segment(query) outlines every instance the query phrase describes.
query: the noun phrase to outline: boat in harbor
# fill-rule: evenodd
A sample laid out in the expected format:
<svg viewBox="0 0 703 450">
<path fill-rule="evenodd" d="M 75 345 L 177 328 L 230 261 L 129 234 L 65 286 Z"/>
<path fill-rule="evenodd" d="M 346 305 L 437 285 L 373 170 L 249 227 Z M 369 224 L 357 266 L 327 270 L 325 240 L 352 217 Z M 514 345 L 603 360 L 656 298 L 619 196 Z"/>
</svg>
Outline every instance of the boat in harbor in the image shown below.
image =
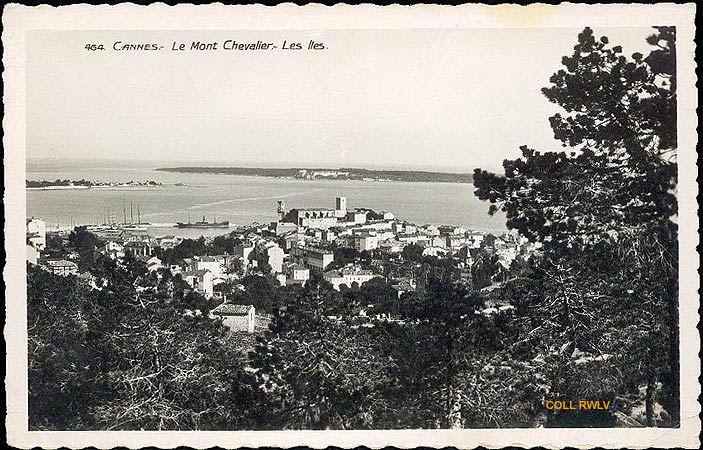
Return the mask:
<svg viewBox="0 0 703 450">
<path fill-rule="evenodd" d="M 201 221 L 193 223 L 189 221 L 188 223 L 178 222 L 176 225 L 177 228 L 229 228 L 230 224 L 230 221 L 216 222 L 207 222 L 204 215 Z"/>
<path fill-rule="evenodd" d="M 147 228 L 147 224 L 134 223 L 130 223 L 128 224 L 124 224 L 120 225 L 120 229 L 127 231 L 147 231 L 148 227 Z"/>
<path fill-rule="evenodd" d="M 127 222 L 126 203 L 123 198 L 123 216 L 124 222 L 118 226 L 122 231 L 136 231 L 143 232 L 147 231 L 149 223 L 142 223 L 141 218 L 141 210 L 140 205 L 141 204 L 137 203 L 137 223 L 134 222 L 133 205 L 130 200 L 130 220 L 131 221 Z"/>
</svg>

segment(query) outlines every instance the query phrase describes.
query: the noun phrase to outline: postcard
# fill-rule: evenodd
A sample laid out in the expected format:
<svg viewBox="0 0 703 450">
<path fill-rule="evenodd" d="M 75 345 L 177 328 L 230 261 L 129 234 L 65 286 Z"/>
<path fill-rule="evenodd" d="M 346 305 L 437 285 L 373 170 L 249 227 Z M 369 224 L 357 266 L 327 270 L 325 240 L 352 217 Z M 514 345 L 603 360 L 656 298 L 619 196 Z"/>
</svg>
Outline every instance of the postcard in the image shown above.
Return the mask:
<svg viewBox="0 0 703 450">
<path fill-rule="evenodd" d="M 3 9 L 6 340 L 8 442 L 17 448 L 210 447 L 394 447 L 699 448 L 698 211 L 694 4 L 333 6 L 117 5 L 27 6 L 12 3 Z"/>
</svg>

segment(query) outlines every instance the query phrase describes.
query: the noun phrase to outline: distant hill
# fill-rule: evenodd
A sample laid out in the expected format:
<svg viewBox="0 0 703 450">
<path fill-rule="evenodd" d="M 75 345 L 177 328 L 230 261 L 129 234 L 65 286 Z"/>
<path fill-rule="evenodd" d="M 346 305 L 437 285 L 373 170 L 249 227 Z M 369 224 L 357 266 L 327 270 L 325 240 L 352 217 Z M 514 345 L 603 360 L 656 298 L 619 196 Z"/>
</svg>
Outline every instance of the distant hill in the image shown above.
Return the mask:
<svg viewBox="0 0 703 450">
<path fill-rule="evenodd" d="M 327 169 L 323 168 L 259 168 L 237 167 L 171 167 L 169 168 L 157 168 L 156 171 L 187 173 L 221 174 L 286 178 L 293 178 L 313 180 L 335 179 L 352 180 L 383 181 L 428 182 L 473 183 L 473 173 L 453 173 L 403 170 L 379 170 L 352 168 Z"/>
</svg>

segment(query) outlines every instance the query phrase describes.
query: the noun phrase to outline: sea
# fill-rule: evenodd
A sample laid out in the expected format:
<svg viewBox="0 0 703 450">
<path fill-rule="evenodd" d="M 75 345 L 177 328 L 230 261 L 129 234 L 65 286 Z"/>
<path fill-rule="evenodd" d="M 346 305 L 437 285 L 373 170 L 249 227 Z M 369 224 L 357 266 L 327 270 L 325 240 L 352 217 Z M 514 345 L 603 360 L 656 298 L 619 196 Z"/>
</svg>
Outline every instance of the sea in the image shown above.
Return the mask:
<svg viewBox="0 0 703 450">
<path fill-rule="evenodd" d="M 149 227 L 148 234 L 155 236 L 171 235 L 194 238 L 228 233 L 229 229 L 180 229 L 173 226 L 176 222 L 194 222 L 204 219 L 211 222 L 230 221 L 231 226 L 277 221 L 277 201 L 283 200 L 287 209 L 308 207 L 333 208 L 337 196 L 347 197 L 347 208 L 360 207 L 392 212 L 397 218 L 418 224 L 447 224 L 463 226 L 475 230 L 499 233 L 505 231 L 505 216 L 500 212 L 493 216 L 487 215 L 489 204 L 475 197 L 473 184 L 378 181 L 306 180 L 218 174 L 202 174 L 163 172 L 150 168 L 116 167 L 27 167 L 26 179 L 31 180 L 82 179 L 117 183 L 152 180 L 162 184 L 154 187 L 106 187 L 84 189 L 26 190 L 27 216 L 46 220 L 48 230 L 66 229 L 72 226 L 118 222 L 147 222 L 156 226 Z"/>
</svg>

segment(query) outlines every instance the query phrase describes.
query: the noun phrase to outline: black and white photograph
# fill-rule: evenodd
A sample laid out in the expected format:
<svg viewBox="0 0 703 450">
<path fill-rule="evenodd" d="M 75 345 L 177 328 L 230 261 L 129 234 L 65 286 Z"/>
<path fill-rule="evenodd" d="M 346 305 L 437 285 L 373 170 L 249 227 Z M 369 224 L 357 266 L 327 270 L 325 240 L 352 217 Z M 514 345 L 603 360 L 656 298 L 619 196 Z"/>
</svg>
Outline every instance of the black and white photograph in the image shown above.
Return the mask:
<svg viewBox="0 0 703 450">
<path fill-rule="evenodd" d="M 92 26 L 71 22 L 80 9 L 9 7 L 3 12 L 6 78 L 5 181 L 7 340 L 21 363 L 7 365 L 20 384 L 8 384 L 8 424 L 24 427 L 17 447 L 70 445 L 71 432 L 80 432 L 82 446 L 95 444 L 90 437 L 134 436 L 136 432 L 218 432 L 325 431 L 326 445 L 364 444 L 364 439 L 334 442 L 336 435 L 404 436 L 406 446 L 433 445 L 423 431 L 479 432 L 482 440 L 451 441 L 454 446 L 496 445 L 698 447 L 698 319 L 695 85 L 693 45 L 693 5 L 640 5 L 619 25 L 615 8 L 557 6 L 465 9 L 463 25 L 452 26 L 446 11 L 423 15 L 409 8 L 356 10 L 344 26 L 345 9 L 316 7 L 213 9 L 240 22 L 201 24 L 207 7 L 193 7 L 193 17 L 175 7 L 115 10 L 87 8 Z M 171 446 L 241 446 L 243 441 L 197 440 L 170 440 Z M 380 20 L 397 12 L 399 27 L 361 23 L 364 10 Z M 160 11 L 175 16 L 173 24 L 155 22 Z M 33 26 L 36 20 L 56 19 L 56 26 Z"/>
</svg>

